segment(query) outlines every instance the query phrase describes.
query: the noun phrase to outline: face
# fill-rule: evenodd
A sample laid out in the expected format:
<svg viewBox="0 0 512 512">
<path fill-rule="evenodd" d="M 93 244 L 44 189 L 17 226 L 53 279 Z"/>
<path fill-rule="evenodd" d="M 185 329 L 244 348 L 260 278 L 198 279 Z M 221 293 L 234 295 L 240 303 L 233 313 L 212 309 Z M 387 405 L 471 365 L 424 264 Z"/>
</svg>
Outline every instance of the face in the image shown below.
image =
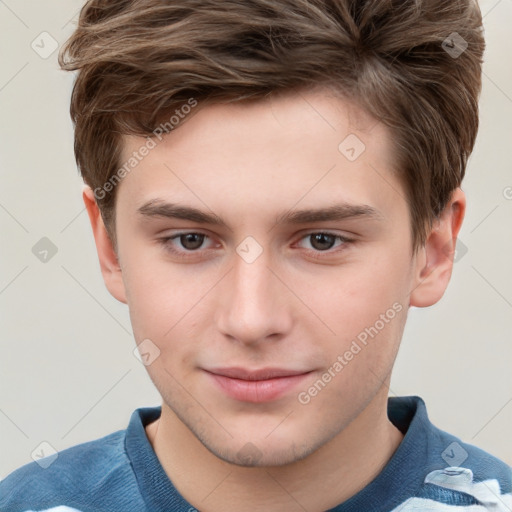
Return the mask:
<svg viewBox="0 0 512 512">
<path fill-rule="evenodd" d="M 410 219 L 405 193 L 393 167 L 392 145 L 387 129 L 349 103 L 324 92 L 290 94 L 259 102 L 205 107 L 162 140 L 118 185 L 116 211 L 120 288 L 115 294 L 128 303 L 136 342 L 146 344 L 151 362 L 146 369 L 163 398 L 165 413 L 177 416 L 214 455 L 238 464 L 269 465 L 289 463 L 309 455 L 343 430 L 376 396 L 391 370 L 402 334 L 415 276 L 416 256 L 412 254 Z M 127 160 L 147 139 L 126 136 L 123 159 Z"/>
</svg>

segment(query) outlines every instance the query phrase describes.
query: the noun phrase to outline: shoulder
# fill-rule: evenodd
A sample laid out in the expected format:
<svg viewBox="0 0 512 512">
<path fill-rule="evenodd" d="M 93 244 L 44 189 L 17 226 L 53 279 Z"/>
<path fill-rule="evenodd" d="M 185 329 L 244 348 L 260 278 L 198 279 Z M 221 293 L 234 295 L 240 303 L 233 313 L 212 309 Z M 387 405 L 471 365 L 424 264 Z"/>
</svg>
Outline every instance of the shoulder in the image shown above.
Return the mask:
<svg viewBox="0 0 512 512">
<path fill-rule="evenodd" d="M 512 509 L 512 468 L 499 458 L 470 443 L 463 441 L 459 438 L 433 425 L 427 419 L 424 424 L 424 433 L 428 439 L 428 463 L 425 469 L 423 483 L 412 501 L 419 506 L 423 506 L 427 503 L 437 502 L 438 506 L 456 505 L 464 510 L 486 510 L 507 511 Z"/>
<path fill-rule="evenodd" d="M 39 510 L 71 511 L 75 509 L 85 512 L 84 503 L 90 503 L 90 510 L 109 510 L 105 506 L 105 499 L 110 502 L 116 496 L 115 504 L 120 502 L 116 494 L 130 496 L 130 485 L 137 486 L 125 448 L 126 431 L 122 430 L 93 441 L 88 442 L 66 449 L 52 456 L 44 458 L 21 467 L 0 482 L 0 511 L 5 512 L 17 512 L 30 511 L 34 506 Z M 127 499 L 127 510 L 133 510 Z M 108 491 L 108 498 L 104 497 Z"/>
<path fill-rule="evenodd" d="M 470 473 L 472 485 L 480 483 L 493 481 L 498 484 L 500 494 L 512 494 L 512 468 L 502 460 L 495 456 L 472 444 L 463 441 L 457 437 L 433 426 L 431 430 L 432 436 L 432 441 L 431 445 L 434 457 L 444 463 L 445 468 L 445 472 L 450 473 L 450 468 L 459 468 L 467 470 L 465 480 L 468 480 Z M 451 473 L 456 473 L 456 471 L 451 471 Z"/>
</svg>

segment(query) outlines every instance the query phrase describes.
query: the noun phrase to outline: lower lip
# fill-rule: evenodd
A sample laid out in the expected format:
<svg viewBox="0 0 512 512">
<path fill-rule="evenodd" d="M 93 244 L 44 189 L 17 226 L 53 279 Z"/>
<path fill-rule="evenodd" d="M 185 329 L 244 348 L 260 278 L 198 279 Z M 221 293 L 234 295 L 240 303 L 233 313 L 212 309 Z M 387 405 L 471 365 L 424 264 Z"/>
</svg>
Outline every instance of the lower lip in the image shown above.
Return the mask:
<svg viewBox="0 0 512 512">
<path fill-rule="evenodd" d="M 207 373 L 218 386 L 223 391 L 230 397 L 240 401 L 256 403 L 262 403 L 276 400 L 289 392 L 304 380 L 310 373 L 291 376 L 275 378 L 264 380 L 253 381 L 237 379 L 232 378 L 207 372 Z"/>
</svg>

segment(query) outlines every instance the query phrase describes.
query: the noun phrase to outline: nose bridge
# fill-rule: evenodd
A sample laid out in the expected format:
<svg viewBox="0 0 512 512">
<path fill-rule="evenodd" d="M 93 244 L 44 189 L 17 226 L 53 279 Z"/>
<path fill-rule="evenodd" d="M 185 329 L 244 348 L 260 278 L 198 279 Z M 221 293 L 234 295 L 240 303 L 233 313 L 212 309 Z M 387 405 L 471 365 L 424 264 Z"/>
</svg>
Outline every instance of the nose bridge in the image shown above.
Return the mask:
<svg viewBox="0 0 512 512">
<path fill-rule="evenodd" d="M 279 293 L 279 282 L 269 268 L 270 264 L 269 254 L 261 246 L 257 247 L 252 239 L 238 245 L 233 261 L 233 268 L 225 285 L 224 300 L 219 306 L 219 329 L 226 335 L 245 343 L 253 343 L 263 340 L 269 336 L 283 333 L 289 326 L 288 314 Z"/>
<path fill-rule="evenodd" d="M 269 303 L 271 283 L 270 282 L 272 275 L 268 267 L 268 262 L 266 256 L 260 256 L 254 261 L 248 261 L 239 256 L 235 258 L 234 267 L 232 274 L 232 280 L 233 292 L 241 305 L 245 307 L 249 305 L 257 306 L 259 311 L 261 306 Z"/>
</svg>

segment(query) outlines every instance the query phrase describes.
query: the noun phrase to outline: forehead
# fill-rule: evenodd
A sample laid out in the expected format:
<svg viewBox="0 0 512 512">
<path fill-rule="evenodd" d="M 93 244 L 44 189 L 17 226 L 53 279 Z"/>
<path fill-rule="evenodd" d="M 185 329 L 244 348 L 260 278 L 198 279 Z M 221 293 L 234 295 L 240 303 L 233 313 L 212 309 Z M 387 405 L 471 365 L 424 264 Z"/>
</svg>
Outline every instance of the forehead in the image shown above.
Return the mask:
<svg viewBox="0 0 512 512">
<path fill-rule="evenodd" d="M 227 103 L 216 103 L 203 105 L 192 98 L 173 113 L 164 116 L 161 125 L 155 128 L 159 131 L 165 127 L 172 129 L 171 133 L 165 135 L 157 141 L 160 147 L 195 145 L 206 139 L 220 141 L 229 131 L 237 134 L 238 144 L 245 142 L 251 149 L 261 143 L 268 145 L 268 140 L 280 135 L 289 142 L 295 136 L 303 143 L 306 137 L 314 144 L 318 138 L 325 138 L 326 132 L 332 132 L 330 137 L 326 137 L 324 146 L 341 141 L 345 135 L 354 132 L 366 141 L 371 142 L 374 147 L 378 144 L 388 142 L 383 140 L 388 136 L 387 128 L 353 102 L 335 91 L 325 88 L 316 88 L 311 90 L 276 92 L 264 99 L 250 100 Z M 142 138 L 134 136 L 123 136 L 123 158 L 127 159 L 140 143 Z M 192 101 L 198 105 L 192 109 L 188 104 Z M 383 154 L 384 146 L 380 146 L 378 151 Z"/>
<path fill-rule="evenodd" d="M 201 198 L 212 200 L 224 208 L 228 202 L 239 211 L 271 204 L 292 205 L 299 200 L 305 208 L 319 201 L 334 203 L 339 200 L 371 204 L 378 195 L 389 201 L 404 200 L 393 164 L 393 148 L 388 129 L 350 102 L 327 91 L 315 91 L 282 94 L 256 101 L 200 106 L 175 129 L 155 142 L 155 146 L 122 181 L 118 193 L 129 196 L 130 203 L 137 207 L 156 197 L 172 200 L 185 200 L 201 207 Z M 146 141 L 144 137 L 125 136 L 122 160 L 127 161 Z"/>
</svg>

